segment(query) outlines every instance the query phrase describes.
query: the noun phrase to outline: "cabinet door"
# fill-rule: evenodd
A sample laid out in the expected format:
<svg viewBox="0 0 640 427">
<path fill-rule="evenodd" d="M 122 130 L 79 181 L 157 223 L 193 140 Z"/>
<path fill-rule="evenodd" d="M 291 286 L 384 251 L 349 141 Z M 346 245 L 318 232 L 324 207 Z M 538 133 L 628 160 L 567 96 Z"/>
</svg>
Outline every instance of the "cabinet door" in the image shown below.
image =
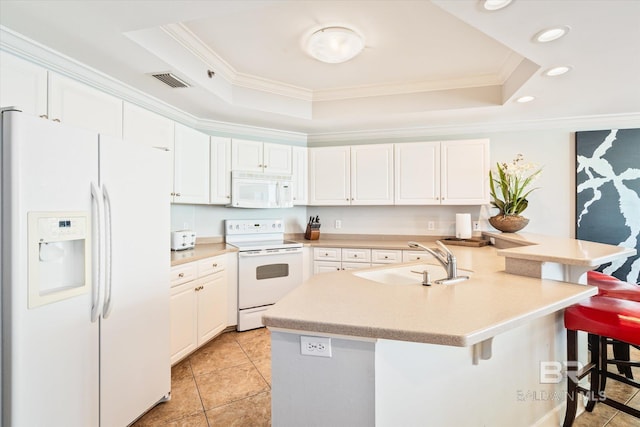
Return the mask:
<svg viewBox="0 0 640 427">
<path fill-rule="evenodd" d="M 138 106 L 125 102 L 123 108 L 123 139 L 128 142 L 139 143 L 151 147 L 163 149 L 173 152 L 174 148 L 174 123 L 172 120 Z"/>
<path fill-rule="evenodd" d="M 209 183 L 210 179 L 209 174 L 209 136 L 180 124 L 176 122 L 175 127 L 174 179 L 174 189 L 175 195 L 173 203 L 199 204 L 208 204 L 209 200 Z"/>
<path fill-rule="evenodd" d="M 238 139 L 232 139 L 232 170 L 238 170 L 256 172 L 263 172 L 263 143 L 258 141 L 253 141 Z"/>
<path fill-rule="evenodd" d="M 351 146 L 351 158 L 351 205 L 390 205 L 394 203 L 393 190 L 393 171 L 394 167 L 393 156 L 393 144 L 380 144 L 374 145 Z"/>
<path fill-rule="evenodd" d="M 209 202 L 212 204 L 229 204 L 231 200 L 231 139 L 222 137 L 212 137 L 210 139 L 210 191 Z"/>
<path fill-rule="evenodd" d="M 194 288 L 194 281 L 171 288 L 170 305 L 170 344 L 171 364 L 175 363 L 197 348 L 197 300 L 196 292 Z"/>
<path fill-rule="evenodd" d="M 227 286 L 226 275 L 223 271 L 200 280 L 197 289 L 197 328 L 198 346 L 199 346 L 214 337 L 226 327 L 227 315 Z"/>
<path fill-rule="evenodd" d="M 308 200 L 308 169 L 307 164 L 308 162 L 307 147 L 292 147 L 292 175 L 293 197 L 293 205 L 306 205 Z"/>
<path fill-rule="evenodd" d="M 351 197 L 350 192 L 350 146 L 341 146 L 337 147 L 331 147 L 309 148 L 309 205 L 349 205 Z"/>
<path fill-rule="evenodd" d="M 264 172 L 268 173 L 288 175 L 292 175 L 292 151 L 291 146 L 280 144 L 264 143 L 263 148 L 263 160 Z"/>
<path fill-rule="evenodd" d="M 395 205 L 431 205 L 440 203 L 440 142 L 420 142 L 416 143 L 409 143 L 395 144 Z"/>
<path fill-rule="evenodd" d="M 442 204 L 453 205 L 476 205 L 489 203 L 489 139 L 478 139 L 476 140 L 448 141 L 441 143 L 442 167 L 442 180 L 441 184 L 442 198 Z"/>
<path fill-rule="evenodd" d="M 8 107 L 13 106 L 30 115 L 43 116 L 47 116 L 47 70 L 43 68 L 4 52 L 0 52 L 0 107 Z"/>
<path fill-rule="evenodd" d="M 58 75 L 54 73 L 49 73 L 49 95 L 48 102 L 49 118 L 53 120 L 59 120 L 64 123 L 73 126 L 89 129 L 105 135 L 122 138 L 123 106 L 122 100 L 76 81 Z"/>
</svg>

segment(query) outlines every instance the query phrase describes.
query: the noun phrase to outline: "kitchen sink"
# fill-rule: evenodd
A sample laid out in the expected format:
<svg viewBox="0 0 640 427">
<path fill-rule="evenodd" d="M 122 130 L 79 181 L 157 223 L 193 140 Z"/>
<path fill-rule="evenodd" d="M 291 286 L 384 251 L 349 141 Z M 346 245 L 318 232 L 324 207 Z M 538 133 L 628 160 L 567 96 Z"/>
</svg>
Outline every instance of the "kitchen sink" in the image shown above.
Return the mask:
<svg viewBox="0 0 640 427">
<path fill-rule="evenodd" d="M 384 284 L 395 285 L 409 285 L 422 284 L 423 276 L 423 271 L 428 271 L 430 275 L 431 281 L 434 285 L 436 280 L 446 278 L 446 272 L 440 265 L 426 264 L 419 264 L 410 266 L 392 267 L 384 269 L 356 272 L 352 273 L 358 277 Z M 458 276 L 471 276 L 472 271 L 462 269 L 458 269 Z M 455 283 L 453 280 L 449 283 Z"/>
</svg>

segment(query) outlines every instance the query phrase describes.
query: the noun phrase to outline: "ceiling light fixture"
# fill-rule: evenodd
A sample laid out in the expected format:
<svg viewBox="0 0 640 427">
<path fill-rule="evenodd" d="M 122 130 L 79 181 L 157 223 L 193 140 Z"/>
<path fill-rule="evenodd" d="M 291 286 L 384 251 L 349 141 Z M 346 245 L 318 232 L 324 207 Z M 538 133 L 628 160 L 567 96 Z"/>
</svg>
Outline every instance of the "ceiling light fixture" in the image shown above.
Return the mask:
<svg viewBox="0 0 640 427">
<path fill-rule="evenodd" d="M 546 29 L 539 32 L 533 37 L 537 42 L 544 43 L 550 42 L 558 39 L 564 36 L 569 32 L 570 28 L 567 26 L 560 26 Z"/>
<path fill-rule="evenodd" d="M 364 38 L 349 28 L 341 27 L 327 27 L 314 32 L 309 38 L 307 45 L 307 51 L 311 56 L 320 61 L 328 63 L 340 63 L 345 62 L 353 58 L 363 50 L 364 46 Z"/>
<path fill-rule="evenodd" d="M 488 11 L 494 11 L 499 10 L 506 7 L 507 6 L 513 1 L 511 0 L 485 0 L 483 3 L 483 8 Z"/>
<path fill-rule="evenodd" d="M 516 102 L 521 103 L 527 103 L 532 101 L 536 98 L 535 97 L 526 95 L 528 96 L 523 96 L 517 99 Z"/>
<path fill-rule="evenodd" d="M 551 68 L 544 72 L 544 75 L 551 77 L 561 76 L 561 75 L 565 74 L 571 70 L 571 66 L 559 66 Z"/>
</svg>

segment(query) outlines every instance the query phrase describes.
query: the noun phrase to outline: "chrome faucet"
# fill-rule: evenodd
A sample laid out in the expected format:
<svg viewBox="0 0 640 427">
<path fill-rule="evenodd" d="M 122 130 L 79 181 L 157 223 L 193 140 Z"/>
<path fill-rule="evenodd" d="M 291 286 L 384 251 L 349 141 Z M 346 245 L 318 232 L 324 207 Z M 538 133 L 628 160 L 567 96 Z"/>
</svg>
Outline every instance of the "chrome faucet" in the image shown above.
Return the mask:
<svg viewBox="0 0 640 427">
<path fill-rule="evenodd" d="M 457 262 L 456 258 L 452 253 L 441 241 L 438 240 L 435 242 L 440 248 L 429 248 L 421 244 L 412 241 L 408 242 L 408 246 L 412 248 L 419 248 L 429 253 L 440 263 L 447 273 L 447 277 L 444 279 L 436 280 L 435 283 L 442 284 L 449 284 L 468 279 L 468 276 L 457 276 Z"/>
</svg>

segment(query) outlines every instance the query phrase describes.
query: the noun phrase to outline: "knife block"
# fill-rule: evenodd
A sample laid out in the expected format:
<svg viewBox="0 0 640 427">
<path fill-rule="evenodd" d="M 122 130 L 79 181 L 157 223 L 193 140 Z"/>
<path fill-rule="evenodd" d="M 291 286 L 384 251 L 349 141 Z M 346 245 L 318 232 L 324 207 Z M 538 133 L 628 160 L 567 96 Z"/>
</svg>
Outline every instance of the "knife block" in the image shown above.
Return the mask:
<svg viewBox="0 0 640 427">
<path fill-rule="evenodd" d="M 320 229 L 318 228 L 313 228 L 308 223 L 305 233 L 305 239 L 310 240 L 318 240 L 320 235 Z"/>
</svg>

